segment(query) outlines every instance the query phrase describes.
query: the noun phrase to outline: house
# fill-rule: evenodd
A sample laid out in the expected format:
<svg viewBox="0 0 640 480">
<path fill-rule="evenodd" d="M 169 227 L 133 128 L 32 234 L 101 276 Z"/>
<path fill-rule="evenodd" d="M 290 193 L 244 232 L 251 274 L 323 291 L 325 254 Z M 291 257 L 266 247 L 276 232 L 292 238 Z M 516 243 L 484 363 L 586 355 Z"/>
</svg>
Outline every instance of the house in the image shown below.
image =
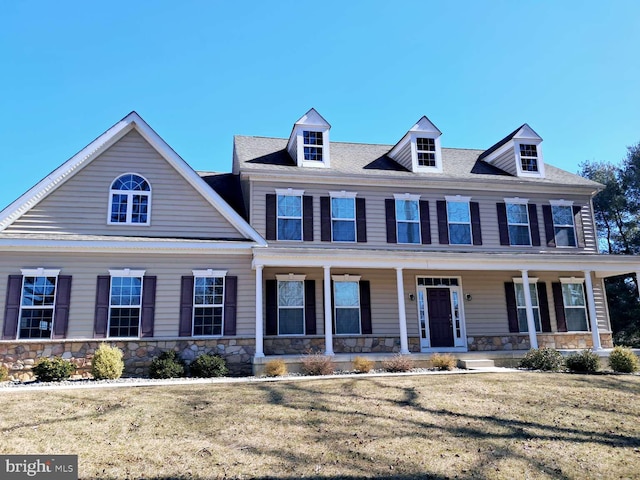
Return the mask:
<svg viewBox="0 0 640 480">
<path fill-rule="evenodd" d="M 424 116 L 394 145 L 331 142 L 329 123 L 313 108 L 295 123 L 288 139 L 235 136 L 232 173 L 196 172 L 134 111 L 46 177 L 0 213 L 0 297 L 2 316 L 0 358 L 19 378 L 28 376 L 29 366 L 41 356 L 61 355 L 84 367 L 101 341 L 122 347 L 129 374 L 142 374 L 152 357 L 167 349 L 177 349 L 188 362 L 204 351 L 224 355 L 234 373 L 246 373 L 275 355 L 294 360 L 310 349 L 345 359 L 354 354 L 410 354 L 427 358 L 431 352 L 516 356 L 533 347 L 548 346 L 560 349 L 613 347 L 603 279 L 608 276 L 640 271 L 640 262 L 632 257 L 599 255 L 591 200 L 601 185 L 557 168 L 545 161 L 541 138 L 526 123 L 484 151 L 441 147 L 441 131 Z"/>
</svg>

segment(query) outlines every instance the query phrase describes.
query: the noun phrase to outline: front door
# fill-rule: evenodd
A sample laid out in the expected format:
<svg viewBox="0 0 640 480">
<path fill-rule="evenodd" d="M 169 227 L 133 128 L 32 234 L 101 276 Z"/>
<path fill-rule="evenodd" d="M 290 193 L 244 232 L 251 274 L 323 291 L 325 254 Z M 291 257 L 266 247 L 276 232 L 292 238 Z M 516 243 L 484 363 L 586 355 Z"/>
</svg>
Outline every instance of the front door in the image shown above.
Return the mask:
<svg viewBox="0 0 640 480">
<path fill-rule="evenodd" d="M 428 315 L 430 338 L 430 344 L 432 348 L 443 347 L 454 347 L 454 342 L 450 290 L 447 288 L 426 288 L 427 298 Z"/>
</svg>

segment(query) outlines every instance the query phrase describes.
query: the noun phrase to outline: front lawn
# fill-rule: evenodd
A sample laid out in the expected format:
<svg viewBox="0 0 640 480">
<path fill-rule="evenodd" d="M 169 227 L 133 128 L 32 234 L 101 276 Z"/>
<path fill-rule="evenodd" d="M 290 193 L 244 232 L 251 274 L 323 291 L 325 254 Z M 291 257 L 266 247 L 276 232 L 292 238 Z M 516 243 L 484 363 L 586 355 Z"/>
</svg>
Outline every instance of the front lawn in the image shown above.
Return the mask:
<svg viewBox="0 0 640 480">
<path fill-rule="evenodd" d="M 439 375 L 285 381 L 269 383 L 245 383 L 74 390 L 0 392 L 2 406 L 0 451 L 5 454 L 79 454 L 80 478 L 314 478 L 417 478 L 568 478 L 638 478 L 640 474 L 640 376 L 505 373 L 501 374 Z"/>
</svg>

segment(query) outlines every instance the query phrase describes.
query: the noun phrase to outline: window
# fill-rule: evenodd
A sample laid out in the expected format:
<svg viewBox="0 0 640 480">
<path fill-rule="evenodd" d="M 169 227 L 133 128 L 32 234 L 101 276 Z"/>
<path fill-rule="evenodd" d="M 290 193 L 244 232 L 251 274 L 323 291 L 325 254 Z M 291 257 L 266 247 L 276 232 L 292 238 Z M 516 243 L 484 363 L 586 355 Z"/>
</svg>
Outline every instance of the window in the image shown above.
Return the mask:
<svg viewBox="0 0 640 480">
<path fill-rule="evenodd" d="M 54 270 L 47 271 L 43 270 L 38 272 L 29 272 L 23 271 L 23 279 L 21 296 L 19 328 L 19 338 L 49 338 L 51 337 L 54 314 L 57 280 L 57 275 L 60 271 Z"/>
<path fill-rule="evenodd" d="M 447 200 L 446 204 L 447 208 L 447 215 L 449 234 L 449 244 L 472 245 L 471 221 L 470 210 L 468 201 L 455 201 Z"/>
<path fill-rule="evenodd" d="M 568 331 L 587 331 L 588 327 L 586 305 L 584 293 L 583 283 L 579 282 L 575 283 L 566 282 L 561 279 L 562 294 L 564 307 L 566 325 Z"/>
<path fill-rule="evenodd" d="M 530 144 L 520 144 L 520 154 L 521 170 L 524 172 L 529 172 L 538 173 L 538 156 L 537 149 L 536 145 Z"/>
<path fill-rule="evenodd" d="M 529 225 L 528 206 L 526 203 L 506 203 L 506 207 L 508 230 L 510 245 L 521 246 L 530 246 L 531 242 Z"/>
<path fill-rule="evenodd" d="M 337 276 L 342 280 L 336 281 L 336 276 L 334 276 L 334 306 L 335 332 L 337 335 L 344 334 L 361 334 L 360 321 L 360 307 L 359 276 L 356 281 L 344 280 L 345 276 Z M 352 275 L 348 278 L 354 278 Z"/>
<path fill-rule="evenodd" d="M 278 315 L 278 335 L 304 335 L 304 275 L 277 275 Z"/>
<path fill-rule="evenodd" d="M 302 194 L 298 195 L 287 195 L 277 194 L 277 240 L 302 240 Z"/>
<path fill-rule="evenodd" d="M 556 246 L 561 246 L 576 247 L 576 240 L 574 224 L 573 211 L 572 206 L 568 205 L 551 205 Z"/>
<path fill-rule="evenodd" d="M 113 224 L 121 224 L 148 225 L 150 220 L 150 202 L 151 190 L 148 182 L 141 176 L 134 174 L 125 174 L 116 179 L 111 186 L 110 194 L 109 219 L 108 223 Z"/>
<path fill-rule="evenodd" d="M 526 313 L 525 292 L 523 283 L 516 281 L 514 283 L 518 323 L 520 332 L 528 332 L 528 326 Z M 542 331 L 541 325 L 538 294 L 537 285 L 537 279 L 530 278 L 529 286 L 533 311 L 535 328 L 538 333 Z"/>
<path fill-rule="evenodd" d="M 312 161 L 316 161 L 323 162 L 323 133 L 314 131 L 303 131 L 303 140 L 304 156 L 304 160 Z"/>
<path fill-rule="evenodd" d="M 435 140 L 432 138 L 425 138 L 417 137 L 416 140 L 416 150 L 417 156 L 418 166 L 436 167 L 436 149 Z"/>
<path fill-rule="evenodd" d="M 193 326 L 193 336 L 218 336 L 223 334 L 223 320 L 225 276 L 227 272 L 213 272 L 205 274 L 194 272 Z"/>
<path fill-rule="evenodd" d="M 415 199 L 400 199 L 396 198 L 395 203 L 397 231 L 397 243 L 414 244 L 421 243 L 420 223 L 419 200 Z"/>
<path fill-rule="evenodd" d="M 332 240 L 335 242 L 356 242 L 356 220 L 355 197 L 350 196 L 331 197 L 331 212 Z"/>
<path fill-rule="evenodd" d="M 111 271 L 110 292 L 109 325 L 108 333 L 110 337 L 138 337 L 140 324 L 141 312 L 142 288 L 142 278 L 145 271 L 122 270 L 124 271 Z"/>
</svg>

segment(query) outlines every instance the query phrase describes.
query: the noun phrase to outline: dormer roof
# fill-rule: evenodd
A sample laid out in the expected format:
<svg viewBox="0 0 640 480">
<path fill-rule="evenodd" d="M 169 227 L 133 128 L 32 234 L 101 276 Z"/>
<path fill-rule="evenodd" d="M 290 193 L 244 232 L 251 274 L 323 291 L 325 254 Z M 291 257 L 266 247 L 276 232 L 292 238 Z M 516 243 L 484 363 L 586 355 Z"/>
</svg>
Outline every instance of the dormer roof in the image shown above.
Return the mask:
<svg viewBox="0 0 640 480">
<path fill-rule="evenodd" d="M 478 159 L 495 166 L 517 177 L 530 177 L 545 178 L 545 165 L 543 159 L 541 147 L 542 139 L 529 125 L 525 123 L 498 142 L 482 153 Z"/>
<path fill-rule="evenodd" d="M 418 121 L 389 152 L 388 156 L 411 172 L 442 172 L 442 159 L 440 142 L 439 137 L 443 134 L 426 116 L 422 116 Z"/>
<path fill-rule="evenodd" d="M 317 167 L 326 168 L 330 166 L 330 154 L 329 131 L 331 126 L 313 107 L 294 123 L 294 125 L 287 144 L 287 150 L 298 167 Z"/>
</svg>

